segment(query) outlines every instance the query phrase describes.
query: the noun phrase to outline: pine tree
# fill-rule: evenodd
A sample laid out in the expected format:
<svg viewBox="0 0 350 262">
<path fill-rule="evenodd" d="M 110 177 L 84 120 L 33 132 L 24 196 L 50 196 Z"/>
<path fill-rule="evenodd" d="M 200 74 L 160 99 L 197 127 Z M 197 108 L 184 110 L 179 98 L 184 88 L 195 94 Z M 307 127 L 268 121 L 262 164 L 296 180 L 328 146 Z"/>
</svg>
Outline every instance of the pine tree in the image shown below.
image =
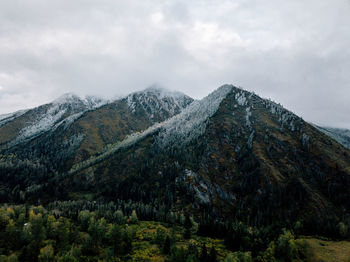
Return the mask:
<svg viewBox="0 0 350 262">
<path fill-rule="evenodd" d="M 171 244 L 170 238 L 168 234 L 164 242 L 163 249 L 163 253 L 166 254 L 170 254 Z"/>
<path fill-rule="evenodd" d="M 130 222 L 133 224 L 135 224 L 139 221 L 138 220 L 137 214 L 135 210 L 133 210 L 131 214 Z"/>
<path fill-rule="evenodd" d="M 188 214 L 186 214 L 185 217 L 184 228 L 185 226 L 184 237 L 186 239 L 190 239 L 191 237 L 191 233 L 192 223 Z"/>
<path fill-rule="evenodd" d="M 206 262 L 208 261 L 208 257 L 206 245 L 204 243 L 201 250 L 200 259 L 201 262 Z"/>
<path fill-rule="evenodd" d="M 215 248 L 216 247 L 212 247 L 210 251 L 209 257 L 208 258 L 208 262 L 216 262 L 217 260 L 217 254 Z"/>
</svg>

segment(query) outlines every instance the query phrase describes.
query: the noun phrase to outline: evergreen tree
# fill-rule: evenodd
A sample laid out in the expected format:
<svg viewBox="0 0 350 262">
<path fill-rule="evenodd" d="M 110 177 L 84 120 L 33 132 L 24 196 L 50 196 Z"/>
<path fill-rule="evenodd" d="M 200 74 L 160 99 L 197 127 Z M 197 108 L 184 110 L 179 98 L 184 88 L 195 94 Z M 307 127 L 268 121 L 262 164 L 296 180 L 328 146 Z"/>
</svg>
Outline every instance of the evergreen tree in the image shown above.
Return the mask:
<svg viewBox="0 0 350 262">
<path fill-rule="evenodd" d="M 54 250 L 52 246 L 50 245 L 48 245 L 40 249 L 40 253 L 38 257 L 38 261 L 41 262 L 53 262 L 55 259 L 54 254 Z"/>
<path fill-rule="evenodd" d="M 206 262 L 208 261 L 208 257 L 206 245 L 204 244 L 203 244 L 201 249 L 200 260 L 202 262 Z"/>
<path fill-rule="evenodd" d="M 170 254 L 171 245 L 170 236 L 169 238 L 168 234 L 164 242 L 163 249 L 163 253 L 166 254 Z"/>
<path fill-rule="evenodd" d="M 116 256 L 120 253 L 122 237 L 122 233 L 119 225 L 113 225 L 108 229 L 107 235 L 108 243 L 113 247 L 113 251 L 115 257 Z"/>
<path fill-rule="evenodd" d="M 184 227 L 185 229 L 184 234 L 184 238 L 186 239 L 190 239 L 191 237 L 191 233 L 192 223 L 190 218 L 188 214 L 185 215 Z"/>
<path fill-rule="evenodd" d="M 137 214 L 135 210 L 133 210 L 131 214 L 130 221 L 132 224 L 136 224 L 138 222 L 138 218 Z"/>
<path fill-rule="evenodd" d="M 207 261 L 210 262 L 216 262 L 217 260 L 217 253 L 215 249 L 215 247 L 212 247 L 209 254 L 208 259 Z"/>
</svg>

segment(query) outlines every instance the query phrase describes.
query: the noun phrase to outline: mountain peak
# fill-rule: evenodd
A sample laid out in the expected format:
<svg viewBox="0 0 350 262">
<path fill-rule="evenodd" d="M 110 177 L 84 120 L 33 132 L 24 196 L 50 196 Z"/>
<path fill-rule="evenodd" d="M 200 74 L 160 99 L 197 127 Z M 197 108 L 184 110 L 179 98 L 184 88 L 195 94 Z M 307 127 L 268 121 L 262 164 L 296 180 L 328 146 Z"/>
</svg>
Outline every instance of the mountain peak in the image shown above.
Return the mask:
<svg viewBox="0 0 350 262">
<path fill-rule="evenodd" d="M 150 119 L 157 120 L 166 119 L 175 115 L 179 113 L 190 104 L 193 102 L 193 99 L 182 93 L 181 92 L 173 91 L 157 86 L 152 86 L 141 91 L 135 92 L 127 96 L 126 99 L 128 106 L 133 113 L 140 112 L 144 112 Z"/>
<path fill-rule="evenodd" d="M 159 85 L 153 85 L 141 91 L 138 91 L 132 94 L 151 94 L 156 96 L 160 98 L 161 99 L 166 97 L 181 98 L 187 95 L 182 92 L 168 89 Z"/>
<path fill-rule="evenodd" d="M 74 93 L 68 92 L 69 93 L 65 93 L 53 101 L 54 104 L 61 104 L 70 103 L 74 101 L 81 101 L 81 98 L 79 96 Z"/>
<path fill-rule="evenodd" d="M 156 94 L 160 96 L 159 97 L 163 98 L 164 97 L 181 97 L 185 96 L 185 94 L 179 91 L 176 91 L 168 89 L 161 87 L 150 87 L 145 90 L 147 92 L 151 92 Z"/>
<path fill-rule="evenodd" d="M 85 96 L 85 98 L 80 98 L 77 94 L 70 92 L 64 94 L 58 98 L 53 101 L 52 104 L 56 105 L 73 104 L 81 104 L 82 107 L 86 107 L 88 109 L 92 109 L 100 106 L 106 103 L 107 101 L 99 97 L 95 96 Z"/>
</svg>

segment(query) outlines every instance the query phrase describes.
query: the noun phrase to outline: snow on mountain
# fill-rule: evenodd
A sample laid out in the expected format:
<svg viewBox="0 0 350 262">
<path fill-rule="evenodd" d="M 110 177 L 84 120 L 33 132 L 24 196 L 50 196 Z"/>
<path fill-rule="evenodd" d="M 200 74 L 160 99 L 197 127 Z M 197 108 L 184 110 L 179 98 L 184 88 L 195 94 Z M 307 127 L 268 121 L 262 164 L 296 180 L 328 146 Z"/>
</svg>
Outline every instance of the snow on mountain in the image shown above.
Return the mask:
<svg viewBox="0 0 350 262">
<path fill-rule="evenodd" d="M 326 127 L 322 127 L 315 125 L 314 125 L 317 129 L 336 140 L 338 142 L 349 149 L 350 149 L 350 130 L 346 129 L 336 128 Z"/>
<path fill-rule="evenodd" d="M 11 121 L 16 118 L 21 116 L 27 112 L 29 110 L 20 110 L 18 111 L 17 111 L 13 113 L 6 114 L 0 115 L 0 127 L 4 125 L 8 122 Z"/>
<path fill-rule="evenodd" d="M 150 119 L 154 119 L 157 115 L 164 119 L 172 116 L 181 112 L 183 108 L 184 108 L 193 101 L 193 99 L 180 92 L 172 91 L 154 86 L 141 91 L 137 92 L 131 94 L 126 97 L 128 105 L 132 112 L 136 114 L 138 107 L 142 109 L 147 114 Z"/>
<path fill-rule="evenodd" d="M 50 129 L 54 124 L 62 118 L 65 113 L 66 113 L 67 109 L 60 109 L 56 106 L 52 106 L 54 107 L 49 108 L 47 112 L 43 115 L 39 117 L 38 117 L 37 121 L 34 122 L 30 125 L 26 127 L 21 130 L 19 135 L 16 140 L 24 140 L 27 138 L 32 137 Z"/>
<path fill-rule="evenodd" d="M 164 123 L 163 130 L 159 135 L 158 142 L 161 146 L 165 147 L 171 145 L 179 146 L 185 144 L 204 133 L 207 124 L 207 120 L 217 111 L 221 103 L 227 96 L 231 92 L 233 92 L 235 103 L 235 109 L 239 106 L 245 108 L 245 122 L 248 129 L 250 130 L 252 125 L 251 119 L 252 117 L 254 106 L 253 100 L 257 99 L 257 96 L 232 85 L 224 85 L 219 88 L 201 100 L 195 101 L 186 108 L 179 114 Z M 297 130 L 300 118 L 295 115 L 281 106 L 271 101 L 262 98 L 261 100 L 265 107 L 271 111 L 271 113 L 277 116 L 281 126 L 285 127 L 293 131 Z M 231 112 L 234 116 L 235 111 Z M 251 136 L 255 135 L 253 132 Z"/>
<path fill-rule="evenodd" d="M 185 144 L 202 134 L 205 130 L 206 125 L 209 118 L 218 110 L 219 106 L 223 99 L 227 96 L 229 92 L 233 90 L 233 85 L 224 85 L 219 88 L 201 100 L 193 102 L 179 114 L 170 119 L 164 123 L 163 128 L 159 136 L 158 141 L 159 145 L 164 147 L 170 144 L 175 145 L 180 145 L 180 143 Z"/>
<path fill-rule="evenodd" d="M 73 93 L 66 93 L 61 96 L 52 102 L 53 105 L 70 105 L 75 107 L 76 108 L 82 107 L 86 107 L 87 110 L 90 109 L 96 108 L 106 103 L 107 101 L 101 98 L 93 96 L 87 96 L 83 98 L 81 98 L 75 94 Z"/>
<path fill-rule="evenodd" d="M 82 100 L 85 105 L 90 109 L 98 108 L 99 107 L 109 102 L 108 100 L 103 99 L 99 97 L 93 96 L 87 96 Z"/>
<path fill-rule="evenodd" d="M 65 124 L 65 127 L 74 121 L 82 115 L 85 111 L 93 109 L 103 105 L 106 102 L 100 98 L 94 97 L 87 97 L 82 99 L 76 95 L 71 93 L 68 93 L 63 95 L 49 104 L 33 109 L 36 116 L 35 120 L 31 122 L 25 127 L 21 130 L 18 136 L 11 144 L 16 144 L 20 142 L 37 136 L 45 132 L 50 130 L 54 130 L 62 124 Z"/>
<path fill-rule="evenodd" d="M 104 160 L 105 159 L 112 155 L 119 150 L 123 148 L 126 148 L 133 145 L 144 138 L 155 133 L 157 131 L 163 126 L 163 123 L 157 123 L 143 131 L 144 132 L 139 132 L 128 135 L 125 139 L 121 141 L 117 141 L 116 143 L 106 146 L 103 151 L 101 151 L 99 155 L 90 157 L 88 160 L 79 163 L 73 166 L 69 172 L 69 174 L 72 174 L 82 169 L 84 169 L 97 163 Z"/>
</svg>

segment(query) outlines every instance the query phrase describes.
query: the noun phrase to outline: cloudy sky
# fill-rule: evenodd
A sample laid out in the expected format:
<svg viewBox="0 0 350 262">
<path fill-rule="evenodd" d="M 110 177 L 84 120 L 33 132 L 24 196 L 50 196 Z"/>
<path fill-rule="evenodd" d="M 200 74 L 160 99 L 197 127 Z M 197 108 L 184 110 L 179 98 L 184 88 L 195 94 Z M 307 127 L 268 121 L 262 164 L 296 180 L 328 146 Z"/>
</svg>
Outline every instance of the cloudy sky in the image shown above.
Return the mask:
<svg viewBox="0 0 350 262">
<path fill-rule="evenodd" d="M 157 83 L 169 89 L 176 89 L 196 98 L 201 98 L 224 83 L 231 83 L 278 102 L 307 120 L 318 124 L 350 128 L 350 0 L 273 0 L 269 1 L 255 0 L 76 0 L 1 0 L 0 5 L 0 114 L 35 106 L 48 102 L 69 91 L 81 95 L 89 94 L 110 97 L 135 91 Z"/>
</svg>

